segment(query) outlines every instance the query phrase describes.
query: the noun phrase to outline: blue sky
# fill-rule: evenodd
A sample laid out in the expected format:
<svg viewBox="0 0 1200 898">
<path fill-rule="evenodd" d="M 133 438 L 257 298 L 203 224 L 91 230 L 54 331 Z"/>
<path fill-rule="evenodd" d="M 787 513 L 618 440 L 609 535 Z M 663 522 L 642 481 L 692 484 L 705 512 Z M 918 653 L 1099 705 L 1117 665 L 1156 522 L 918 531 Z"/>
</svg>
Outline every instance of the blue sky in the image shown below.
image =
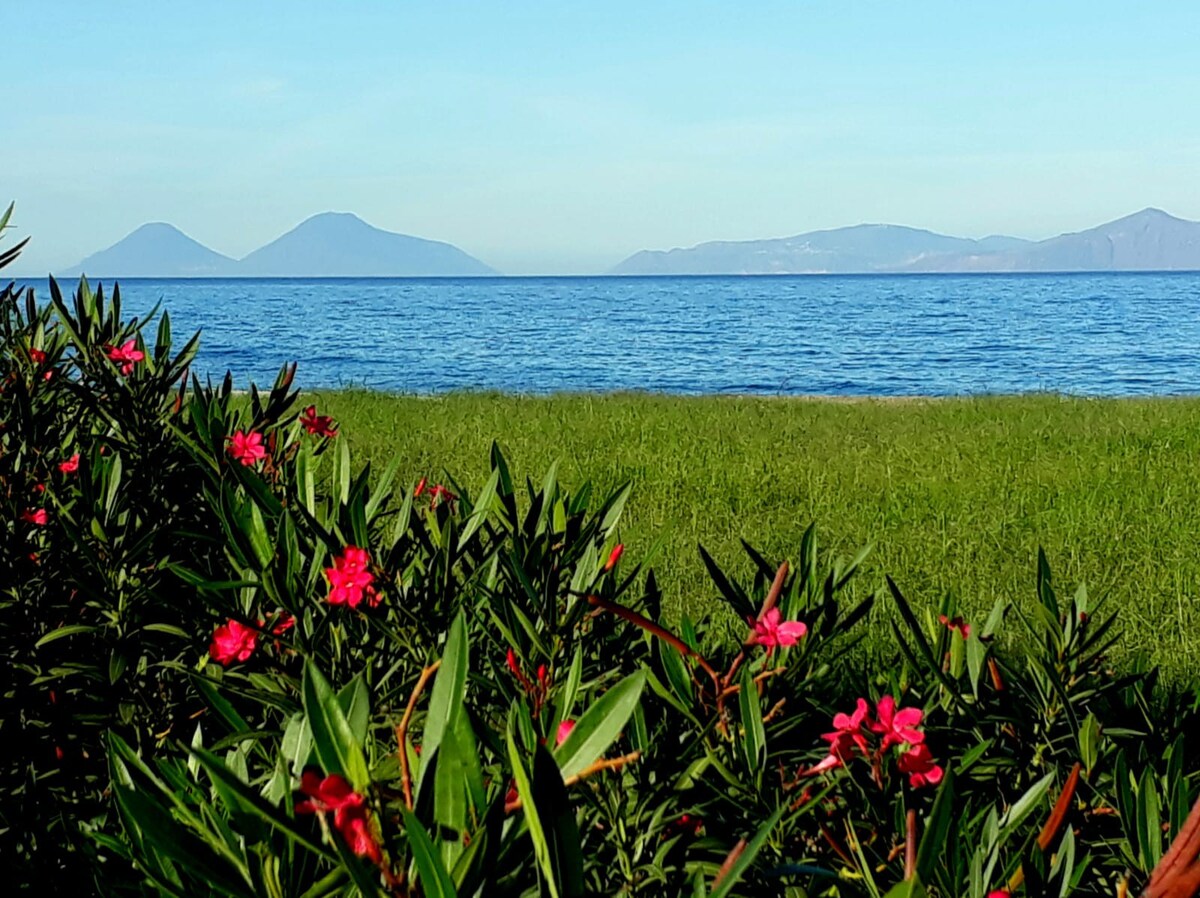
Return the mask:
<svg viewBox="0 0 1200 898">
<path fill-rule="evenodd" d="M 637 249 L 685 246 L 712 239 L 755 239 L 870 221 L 909 224 L 970 237 L 1000 232 L 1035 238 L 1094 225 L 1150 205 L 1200 220 L 1199 4 L 1106 2 L 961 2 L 619 3 L 250 3 L 72 2 L 0 4 L 5 70 L 0 83 L 6 147 L 0 170 L 0 200 L 16 199 L 18 229 L 35 237 L 17 273 L 44 274 L 112 243 L 145 221 L 166 220 L 217 251 L 239 257 L 321 210 L 354 211 L 378 227 L 451 242 L 509 274 L 601 271 Z"/>
</svg>

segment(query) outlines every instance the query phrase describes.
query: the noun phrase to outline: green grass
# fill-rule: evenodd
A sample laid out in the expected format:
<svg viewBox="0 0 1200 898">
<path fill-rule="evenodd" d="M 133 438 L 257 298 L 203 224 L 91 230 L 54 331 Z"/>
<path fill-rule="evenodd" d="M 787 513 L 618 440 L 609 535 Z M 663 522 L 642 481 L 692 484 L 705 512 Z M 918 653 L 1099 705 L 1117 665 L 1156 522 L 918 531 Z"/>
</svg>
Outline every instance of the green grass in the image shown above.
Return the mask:
<svg viewBox="0 0 1200 898">
<path fill-rule="evenodd" d="M 987 611 L 997 597 L 1032 602 L 1037 547 L 1045 547 L 1060 593 L 1085 581 L 1090 596 L 1121 610 L 1120 661 L 1142 650 L 1174 677 L 1200 670 L 1200 560 L 1196 551 L 1200 525 L 1200 399 L 1086 400 L 1044 395 L 935 400 L 859 401 L 727 397 L 685 398 L 642 395 L 519 397 L 476 393 L 422 398 L 344 391 L 318 396 L 320 407 L 337 418 L 358 456 L 381 466 L 398 452 L 408 478 L 449 472 L 474 489 L 486 478 L 488 449 L 494 438 L 504 450 L 515 475 L 538 480 L 552 461 L 560 460 L 560 478 L 574 487 L 589 479 L 603 492 L 629 480 L 635 488 L 621 528 L 629 559 L 641 559 L 659 539 L 662 548 L 653 564 L 671 611 L 712 607 L 715 594 L 695 548 L 701 542 L 725 569 L 749 576 L 751 568 L 738 543 L 745 538 L 772 559 L 795 558 L 804 529 L 815 520 L 823 548 L 848 557 L 868 542 L 875 546 L 860 575 L 860 590 L 880 587 L 887 572 L 916 604 L 931 604 L 952 589 L 972 617 Z"/>
</svg>

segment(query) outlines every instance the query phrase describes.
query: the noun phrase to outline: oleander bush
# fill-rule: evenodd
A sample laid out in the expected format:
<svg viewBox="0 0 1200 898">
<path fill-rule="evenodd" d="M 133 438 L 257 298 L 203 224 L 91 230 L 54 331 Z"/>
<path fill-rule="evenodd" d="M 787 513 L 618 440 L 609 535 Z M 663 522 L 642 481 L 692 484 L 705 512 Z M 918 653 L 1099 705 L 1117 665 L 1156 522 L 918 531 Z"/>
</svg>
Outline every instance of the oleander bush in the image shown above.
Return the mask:
<svg viewBox="0 0 1200 898">
<path fill-rule="evenodd" d="M 444 474 L 357 467 L 334 421 L 299 402 L 289 367 L 267 393 L 202 382 L 189 373 L 197 339 L 174 351 L 168 318 L 123 321 L 119 296 L 82 281 L 69 301 L 51 280 L 48 304 L 12 284 L 0 291 L 0 504 L 0 648 L 10 660 L 0 710 L 0 851 L 11 878 L 35 893 L 197 896 L 873 896 L 1194 896 L 1198 885 L 1197 691 L 1160 685 L 1155 669 L 1111 670 L 1105 658 L 1120 621 L 1082 590 L 1062 595 L 1039 556 L 1033 602 L 999 602 L 986 620 L 964 620 L 949 598 L 936 616 L 915 613 L 895 583 L 881 597 L 855 592 L 856 559 L 824 557 L 811 527 L 789 563 L 745 547 L 757 574 L 741 583 L 700 550 L 715 590 L 740 628 L 732 640 L 718 620 L 664 620 L 655 575 L 624 555 L 618 531 L 629 489 L 602 497 L 547 476 L 519 481 L 493 445 L 488 483 L 473 495 Z M 894 663 L 865 670 L 856 645 L 868 626 L 889 627 Z M 1002 628 L 1018 628 L 1017 652 L 998 651 Z"/>
</svg>

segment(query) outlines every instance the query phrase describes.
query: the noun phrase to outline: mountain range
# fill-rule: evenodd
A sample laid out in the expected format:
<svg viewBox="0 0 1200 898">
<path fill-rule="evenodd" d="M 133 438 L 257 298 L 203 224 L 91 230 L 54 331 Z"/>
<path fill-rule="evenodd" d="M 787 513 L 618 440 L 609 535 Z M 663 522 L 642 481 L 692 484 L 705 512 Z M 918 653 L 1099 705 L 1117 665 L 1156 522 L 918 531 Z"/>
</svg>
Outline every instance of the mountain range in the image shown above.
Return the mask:
<svg viewBox="0 0 1200 898">
<path fill-rule="evenodd" d="M 492 268 L 450 244 L 377 229 L 352 214 L 328 212 L 312 216 L 282 236 L 238 260 L 220 254 L 195 241 L 169 223 L 145 223 L 113 246 L 93 254 L 62 274 L 66 276 L 185 278 L 222 277 L 284 277 L 473 276 L 497 274 Z"/>
<path fill-rule="evenodd" d="M 666 251 L 646 250 L 634 254 L 607 272 L 616 275 L 767 274 L 968 272 L 1059 272 L 1082 271 L 1200 270 L 1200 222 L 1187 221 L 1151 208 L 1091 229 L 1039 241 L 1003 236 L 969 239 L 891 224 L 865 224 L 768 240 L 720 241 Z M 328 212 L 312 216 L 282 236 L 238 260 L 213 251 L 166 223 L 145 224 L 111 247 L 89 256 L 63 276 L 193 278 L 231 277 L 488 276 L 498 272 L 453 245 L 377 229 L 353 214 Z"/>
<path fill-rule="evenodd" d="M 948 236 L 898 225 L 872 224 L 812 232 L 778 239 L 704 243 L 691 248 L 636 252 L 608 272 L 620 275 L 879 273 L 920 272 L 1041 272 L 1175 270 L 1200 270 L 1200 222 L 1182 220 L 1152 207 L 1082 232 L 1063 234 L 1040 242 L 996 235 L 978 240 Z"/>
</svg>

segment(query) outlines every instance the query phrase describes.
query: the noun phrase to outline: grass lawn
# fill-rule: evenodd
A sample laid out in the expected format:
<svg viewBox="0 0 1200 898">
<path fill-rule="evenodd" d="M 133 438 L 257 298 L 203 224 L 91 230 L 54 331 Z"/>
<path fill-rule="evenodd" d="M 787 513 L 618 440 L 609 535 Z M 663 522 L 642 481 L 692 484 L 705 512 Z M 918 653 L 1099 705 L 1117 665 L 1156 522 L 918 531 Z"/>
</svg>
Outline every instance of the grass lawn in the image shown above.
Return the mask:
<svg viewBox="0 0 1200 898">
<path fill-rule="evenodd" d="M 695 548 L 701 542 L 725 569 L 748 576 L 752 570 L 738 542 L 745 538 L 772 559 L 795 558 L 804 528 L 815 520 L 823 548 L 848 557 L 866 543 L 875 546 L 859 577 L 859 590 L 879 589 L 887 572 L 916 604 L 929 604 L 953 589 L 971 618 L 986 612 L 998 596 L 1033 602 L 1036 550 L 1045 547 L 1061 594 L 1084 582 L 1093 601 L 1103 598 L 1122 611 L 1120 661 L 1141 650 L 1173 676 L 1192 676 L 1200 667 L 1200 565 L 1196 538 L 1200 528 L 1200 399 L 1088 400 L 1045 395 L 956 399 L 855 401 L 728 397 L 686 398 L 634 394 L 534 397 L 476 394 L 421 398 L 352 391 L 317 395 L 321 410 L 336 416 L 357 455 L 380 467 L 398 452 L 408 478 L 449 472 L 473 489 L 483 484 L 491 440 L 500 442 L 515 476 L 538 480 L 552 461 L 560 460 L 560 477 L 573 488 L 589 478 L 601 492 L 631 480 L 635 488 L 622 523 L 628 558 L 640 560 L 660 541 L 653 564 L 672 611 L 710 607 L 716 596 Z"/>
</svg>

